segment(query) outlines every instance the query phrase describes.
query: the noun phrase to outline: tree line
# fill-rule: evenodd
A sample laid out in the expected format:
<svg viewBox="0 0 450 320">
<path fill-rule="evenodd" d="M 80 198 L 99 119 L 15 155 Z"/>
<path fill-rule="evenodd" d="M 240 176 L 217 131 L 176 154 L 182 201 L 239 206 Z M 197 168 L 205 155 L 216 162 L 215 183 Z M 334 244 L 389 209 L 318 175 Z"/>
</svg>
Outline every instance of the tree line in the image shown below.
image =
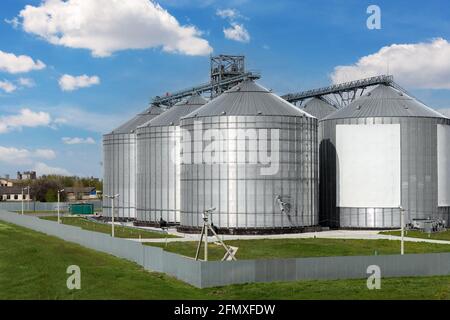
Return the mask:
<svg viewBox="0 0 450 320">
<path fill-rule="evenodd" d="M 33 200 L 43 202 L 56 202 L 58 190 L 60 190 L 71 187 L 75 192 L 83 190 L 84 187 L 95 187 L 97 191 L 103 191 L 103 183 L 100 179 L 91 177 L 91 178 L 78 177 L 74 176 L 71 177 L 55 175 L 45 175 L 33 180 L 25 180 L 16 182 L 16 185 L 23 187 L 30 186 L 30 195 Z M 63 202 L 67 200 L 66 192 L 62 192 L 59 199 Z"/>
</svg>

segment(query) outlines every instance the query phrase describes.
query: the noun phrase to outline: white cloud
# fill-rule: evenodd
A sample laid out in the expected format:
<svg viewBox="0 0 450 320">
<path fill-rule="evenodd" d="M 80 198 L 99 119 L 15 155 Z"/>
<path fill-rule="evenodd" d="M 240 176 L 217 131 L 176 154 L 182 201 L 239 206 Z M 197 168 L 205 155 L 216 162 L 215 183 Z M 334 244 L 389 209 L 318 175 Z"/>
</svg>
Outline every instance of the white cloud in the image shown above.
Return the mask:
<svg viewBox="0 0 450 320">
<path fill-rule="evenodd" d="M 411 44 L 395 44 L 381 48 L 378 52 L 361 58 L 354 65 L 344 66 L 337 66 L 331 75 L 332 83 L 340 83 L 387 73 L 388 68 L 390 74 L 394 75 L 395 80 L 401 85 L 407 86 L 411 88 L 432 89 L 450 89 L 450 44 L 446 39 L 438 38 L 430 42 Z"/>
<path fill-rule="evenodd" d="M 227 28 L 224 28 L 223 33 L 224 31 L 225 37 L 227 39 L 246 43 L 250 41 L 250 35 L 248 31 L 245 28 L 243 24 L 233 23 L 232 22 L 231 27 Z"/>
<path fill-rule="evenodd" d="M 208 55 L 213 51 L 207 40 L 201 38 L 201 33 L 195 26 L 181 26 L 175 17 L 155 2 L 147 0 L 88 0 L 45 0 L 38 6 L 27 5 L 19 14 L 21 26 L 26 32 L 34 34 L 53 44 L 74 48 L 82 48 L 91 50 L 93 56 L 100 57 L 110 56 L 114 52 L 129 49 L 141 49 L 161 47 L 164 52 L 179 53 L 189 55 Z"/>
<path fill-rule="evenodd" d="M 242 17 L 236 9 L 229 8 L 227 9 L 219 9 L 216 11 L 216 15 L 224 19 L 229 19 L 233 20 L 237 18 Z"/>
<path fill-rule="evenodd" d="M 17 81 L 17 83 L 23 87 L 27 87 L 30 88 L 35 86 L 35 83 L 33 79 L 29 78 L 19 78 Z"/>
<path fill-rule="evenodd" d="M 30 151 L 26 149 L 9 148 L 7 147 L 0 146 L 0 162 L 3 162 L 13 164 L 27 164 L 31 162 L 30 157 Z"/>
<path fill-rule="evenodd" d="M 181 8 L 185 7 L 194 8 L 204 8 L 214 4 L 214 3 L 219 0 L 161 0 L 157 1 L 165 6 L 167 6 Z"/>
<path fill-rule="evenodd" d="M 14 84 L 6 80 L 4 81 L 0 81 L 0 89 L 1 89 L 7 93 L 9 93 L 14 92 L 17 88 Z"/>
<path fill-rule="evenodd" d="M 242 23 L 238 23 L 237 20 L 241 19 L 248 20 L 245 16 L 241 15 L 238 10 L 230 8 L 225 9 L 219 9 L 216 11 L 216 15 L 224 19 L 228 20 L 230 25 L 228 28 L 224 28 L 223 31 L 226 39 L 232 40 L 240 42 L 247 43 L 250 41 L 250 35 L 248 31 Z"/>
<path fill-rule="evenodd" d="M 19 130 L 25 127 L 30 127 L 32 128 L 42 126 L 49 126 L 51 123 L 51 118 L 49 114 L 45 112 L 35 112 L 29 109 L 25 108 L 20 110 L 19 114 L 6 116 L 0 116 L 0 134 L 9 132 L 13 130 Z"/>
<path fill-rule="evenodd" d="M 57 125 L 66 124 L 68 123 L 68 120 L 64 118 L 57 118 L 52 122 Z"/>
<path fill-rule="evenodd" d="M 59 84 L 60 88 L 64 91 L 72 91 L 77 90 L 81 88 L 87 88 L 91 86 L 100 84 L 100 78 L 97 76 L 89 76 L 85 75 L 79 76 L 73 76 L 66 74 L 59 79 Z"/>
<path fill-rule="evenodd" d="M 94 144 L 96 143 L 94 139 L 90 137 L 86 138 L 72 137 L 73 138 L 67 137 L 63 137 L 62 140 L 64 144 L 72 145 L 83 144 Z"/>
<path fill-rule="evenodd" d="M 7 53 L 0 50 L 0 71 L 1 71 L 13 74 L 22 73 L 26 73 L 35 70 L 42 70 L 47 66 L 43 62 L 39 60 L 35 61 L 30 57 L 25 55 L 16 56 L 15 54 L 11 53 Z"/>
<path fill-rule="evenodd" d="M 56 158 L 56 152 L 50 149 L 40 149 L 32 150 L 24 148 L 18 149 L 20 148 L 0 146 L 0 163 L 2 163 L 13 166 L 16 168 L 19 166 L 23 166 L 32 167 L 33 165 L 33 169 L 39 175 L 57 174 L 70 176 L 72 174 L 65 169 L 57 167 L 52 167 L 40 161 L 47 160 L 51 160 Z"/>
<path fill-rule="evenodd" d="M 14 29 L 17 29 L 19 27 L 20 23 L 18 18 L 16 17 L 12 18 L 14 19 L 4 19 L 5 23 L 12 25 Z"/>
<path fill-rule="evenodd" d="M 120 113 L 114 114 L 89 112 L 78 107 L 63 105 L 46 109 L 56 119 L 53 123 L 60 125 L 69 126 L 98 133 L 103 133 L 109 132 L 123 123 L 125 119 L 131 118 L 134 114 L 128 110 L 126 114 Z"/>
<path fill-rule="evenodd" d="M 0 82 L 0 89 L 6 92 L 7 93 L 11 93 L 17 90 L 17 89 L 26 88 L 24 87 L 30 88 L 35 86 L 35 81 L 29 78 L 20 78 L 16 80 L 15 79 L 15 83 L 13 83 L 7 80 L 1 81 Z"/>
<path fill-rule="evenodd" d="M 34 157 L 38 158 L 43 159 L 51 160 L 56 158 L 56 152 L 50 149 L 37 149 L 34 153 Z"/>
<path fill-rule="evenodd" d="M 44 175 L 54 175 L 71 176 L 72 174 L 67 170 L 63 168 L 57 167 L 52 167 L 44 163 L 40 162 L 38 162 L 34 167 L 33 171 L 36 171 L 37 175 L 41 176 Z"/>
<path fill-rule="evenodd" d="M 0 146 L 0 162 L 17 165 L 28 165 L 32 164 L 35 159 L 41 159 L 50 160 L 56 158 L 56 154 L 53 150 L 49 149 L 38 149 L 36 150 L 20 149 L 12 147 L 8 147 Z"/>
</svg>

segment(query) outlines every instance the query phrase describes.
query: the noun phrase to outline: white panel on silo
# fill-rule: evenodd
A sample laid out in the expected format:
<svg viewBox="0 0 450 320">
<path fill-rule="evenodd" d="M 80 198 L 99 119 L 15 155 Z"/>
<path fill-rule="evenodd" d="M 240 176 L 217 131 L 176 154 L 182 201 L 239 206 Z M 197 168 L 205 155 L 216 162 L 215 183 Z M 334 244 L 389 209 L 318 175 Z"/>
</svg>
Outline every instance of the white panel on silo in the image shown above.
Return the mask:
<svg viewBox="0 0 450 320">
<path fill-rule="evenodd" d="M 450 126 L 446 125 L 441 125 L 437 124 L 437 136 L 438 168 L 438 206 L 443 207 L 450 206 L 450 140 Z"/>
<path fill-rule="evenodd" d="M 398 207 L 401 202 L 400 128 L 400 124 L 378 124 L 374 125 L 337 125 L 336 134 L 337 170 L 338 174 L 337 181 L 337 206 L 342 207 L 370 208 L 387 207 Z"/>
</svg>

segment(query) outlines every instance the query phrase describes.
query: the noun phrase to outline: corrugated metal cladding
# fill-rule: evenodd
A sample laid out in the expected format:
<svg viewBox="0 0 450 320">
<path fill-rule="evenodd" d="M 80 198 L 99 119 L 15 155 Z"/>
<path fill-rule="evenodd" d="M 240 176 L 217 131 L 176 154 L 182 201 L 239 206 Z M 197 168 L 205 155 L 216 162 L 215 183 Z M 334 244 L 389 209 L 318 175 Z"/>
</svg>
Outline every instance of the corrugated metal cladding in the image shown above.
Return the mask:
<svg viewBox="0 0 450 320">
<path fill-rule="evenodd" d="M 174 224 L 180 222 L 180 159 L 179 154 L 181 141 L 180 118 L 194 111 L 208 102 L 199 95 L 193 95 L 187 101 L 181 102 L 162 114 L 137 129 L 137 147 L 138 153 L 137 180 L 138 185 L 137 200 L 137 220 L 142 222 L 157 223 L 162 219 L 169 223 Z"/>
<path fill-rule="evenodd" d="M 401 206 L 406 210 L 406 222 L 419 218 L 439 217 L 444 218 L 448 223 L 450 207 L 438 207 L 438 180 L 437 163 L 438 159 L 437 140 L 437 125 L 450 125 L 450 120 L 439 113 L 391 87 L 380 85 L 370 92 L 343 108 L 322 120 L 319 126 L 319 134 L 322 138 L 320 144 L 320 223 L 327 226 L 347 228 L 400 228 L 400 213 L 398 207 L 393 206 L 389 207 L 339 207 L 338 194 L 344 186 L 339 185 L 339 155 L 337 151 L 336 133 L 338 125 L 352 125 L 356 126 L 367 125 L 394 124 L 399 125 L 400 147 L 400 167 L 399 178 Z M 363 196 L 356 190 L 344 190 L 354 193 L 355 200 Z"/>
<path fill-rule="evenodd" d="M 318 225 L 318 162 L 317 119 L 299 109 L 255 83 L 251 81 L 245 81 L 210 102 L 201 108 L 182 119 L 181 126 L 183 135 L 181 177 L 181 230 L 196 230 L 203 225 L 202 212 L 215 206 L 216 209 L 212 215 L 212 221 L 218 228 L 232 232 L 244 231 L 271 232 L 293 228 Z M 213 163 L 202 160 L 202 150 L 207 150 L 211 142 L 201 137 L 216 130 L 219 134 L 218 140 L 222 147 L 219 157 Z M 279 161 L 275 161 L 271 164 L 276 170 L 270 173 L 260 170 L 271 166 L 263 158 L 267 146 L 268 156 L 277 154 L 271 150 L 272 135 L 275 131 L 279 133 Z M 283 202 L 290 205 L 290 213 L 282 213 L 277 197 Z M 252 136 L 252 132 L 257 134 L 252 138 L 258 145 L 252 144 L 244 132 Z M 258 154 L 258 162 L 250 160 L 251 154 Z M 200 122 L 202 126 L 199 134 L 194 129 Z M 273 135 L 273 142 L 278 140 Z"/>
<path fill-rule="evenodd" d="M 104 135 L 103 140 L 104 166 L 104 195 L 111 195 L 120 194 L 119 198 L 115 200 L 115 217 L 126 219 L 132 219 L 136 218 L 136 168 L 137 164 L 136 149 L 136 135 L 134 131 L 137 127 L 161 114 L 163 110 L 156 106 L 152 106 L 148 109 L 135 117 L 109 134 Z M 103 205 L 103 215 L 111 217 L 111 201 L 104 196 Z"/>
<path fill-rule="evenodd" d="M 307 103 L 303 106 L 302 110 L 312 115 L 320 120 L 337 111 L 338 109 L 334 106 L 327 102 L 321 99 L 317 98 L 313 98 L 306 102 Z"/>
</svg>

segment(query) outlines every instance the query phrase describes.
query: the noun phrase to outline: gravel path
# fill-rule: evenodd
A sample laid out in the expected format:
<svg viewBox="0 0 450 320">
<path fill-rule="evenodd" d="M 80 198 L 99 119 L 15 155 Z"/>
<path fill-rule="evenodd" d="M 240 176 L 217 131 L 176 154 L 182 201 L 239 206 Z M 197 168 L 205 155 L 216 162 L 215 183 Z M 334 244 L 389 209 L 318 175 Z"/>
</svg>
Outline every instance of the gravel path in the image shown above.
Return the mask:
<svg viewBox="0 0 450 320">
<path fill-rule="evenodd" d="M 313 238 L 336 239 L 374 240 L 378 240 L 382 239 L 389 240 L 399 240 L 402 238 L 398 236 L 384 235 L 378 233 L 381 231 L 369 231 L 339 230 L 332 230 L 334 231 L 329 231 L 306 233 L 293 234 L 271 235 L 255 235 L 251 236 L 247 235 L 220 235 L 221 239 L 226 240 L 248 240 L 271 239 L 296 239 Z M 185 234 L 179 233 L 174 229 L 170 229 L 169 234 L 178 236 L 181 238 L 173 238 L 167 239 L 167 242 L 180 242 L 199 241 L 199 235 L 193 234 Z M 427 239 L 405 237 L 404 240 L 410 242 L 423 242 L 441 244 L 450 244 L 450 241 Z M 164 239 L 145 239 L 140 242 L 164 242 Z M 215 241 L 215 237 L 207 237 L 211 241 Z M 151 230 L 154 228 L 145 228 Z M 140 241 L 135 239 L 131 239 L 135 241 Z"/>
</svg>

